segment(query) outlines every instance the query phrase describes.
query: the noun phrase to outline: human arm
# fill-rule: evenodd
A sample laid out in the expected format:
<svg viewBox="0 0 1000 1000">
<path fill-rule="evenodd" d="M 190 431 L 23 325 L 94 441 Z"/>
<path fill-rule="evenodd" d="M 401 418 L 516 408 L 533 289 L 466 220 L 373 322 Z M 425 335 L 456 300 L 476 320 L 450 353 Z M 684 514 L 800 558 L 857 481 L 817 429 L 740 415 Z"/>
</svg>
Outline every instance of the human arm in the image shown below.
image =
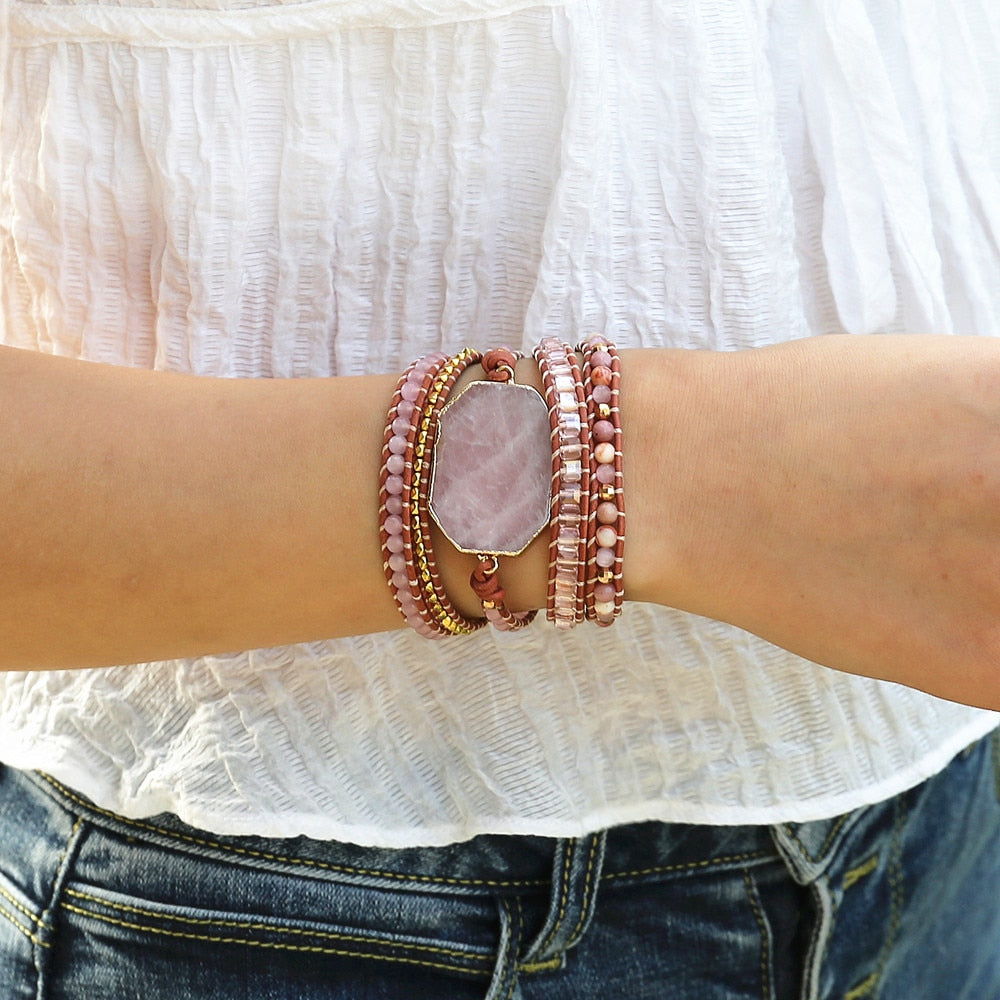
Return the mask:
<svg viewBox="0 0 1000 1000">
<path fill-rule="evenodd" d="M 906 683 L 969 703 L 1000 706 L 998 651 L 1000 493 L 1000 342 L 980 338 L 836 337 L 735 354 L 676 351 L 622 351 L 628 523 L 624 582 L 628 596 L 728 620 L 822 664 Z M 0 351 L 0 396 L 4 401 L 2 498 L 7 536 L 0 557 L 0 645 L 3 668 L 82 666 L 189 655 L 382 630 L 401 626 L 382 574 L 374 498 L 385 409 L 395 378 L 229 380 L 140 372 L 4 350 Z M 538 540 L 524 556 L 504 562 L 504 578 L 512 607 L 541 604 L 545 580 L 544 541 Z M 440 544 L 446 586 L 468 609 L 467 561 Z"/>
</svg>

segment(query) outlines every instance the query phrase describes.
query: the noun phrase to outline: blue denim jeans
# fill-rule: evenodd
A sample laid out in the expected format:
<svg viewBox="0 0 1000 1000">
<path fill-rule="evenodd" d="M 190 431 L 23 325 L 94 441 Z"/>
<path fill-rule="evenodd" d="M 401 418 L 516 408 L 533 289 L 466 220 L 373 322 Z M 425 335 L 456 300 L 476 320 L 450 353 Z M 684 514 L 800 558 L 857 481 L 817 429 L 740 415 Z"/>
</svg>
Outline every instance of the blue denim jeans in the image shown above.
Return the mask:
<svg viewBox="0 0 1000 1000">
<path fill-rule="evenodd" d="M 824 821 L 768 827 L 716 827 L 642 823 L 572 840 L 486 837 L 444 848 L 392 851 L 313 841 L 218 837 L 190 828 L 168 815 L 135 822 L 105 812 L 46 777 L 0 768 L 0 995 L 6 1000 L 317 1000 L 323 998 L 362 1000 L 506 1000 L 810 998 L 905 1000 L 998 1000 L 1000 996 L 1000 744 L 994 735 L 968 749 L 937 777 L 890 801 Z"/>
</svg>

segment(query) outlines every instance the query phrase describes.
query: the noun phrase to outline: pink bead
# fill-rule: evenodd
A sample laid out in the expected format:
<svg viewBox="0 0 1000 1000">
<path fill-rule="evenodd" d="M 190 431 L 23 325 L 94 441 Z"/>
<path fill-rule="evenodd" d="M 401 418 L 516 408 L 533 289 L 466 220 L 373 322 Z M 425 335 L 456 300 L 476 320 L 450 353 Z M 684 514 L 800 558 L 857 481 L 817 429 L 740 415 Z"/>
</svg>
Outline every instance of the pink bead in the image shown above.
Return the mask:
<svg viewBox="0 0 1000 1000">
<path fill-rule="evenodd" d="M 614 440 L 615 429 L 613 424 L 607 420 L 597 420 L 593 426 L 592 435 L 598 442 L 610 442 Z"/>
<path fill-rule="evenodd" d="M 618 509 L 615 503 L 608 501 L 601 501 L 596 508 L 596 518 L 599 524 L 606 525 L 612 525 L 616 524 L 618 517 Z"/>
<path fill-rule="evenodd" d="M 596 477 L 599 483 L 603 485 L 610 485 L 614 483 L 615 479 L 615 471 L 612 464 L 603 464 L 597 466 L 596 473 Z"/>
<path fill-rule="evenodd" d="M 612 381 L 612 372 L 610 368 L 602 365 L 591 368 L 590 374 L 592 385 L 596 385 L 610 386 Z"/>
<path fill-rule="evenodd" d="M 393 475 L 402 475 L 405 468 L 405 460 L 402 454 L 390 454 L 386 462 L 386 468 L 388 472 Z"/>
<path fill-rule="evenodd" d="M 401 514 L 403 509 L 403 503 L 401 497 L 398 495 L 389 495 L 386 499 L 385 507 L 388 514 Z"/>
<path fill-rule="evenodd" d="M 606 337 L 600 333 L 593 333 L 586 339 L 585 344 L 586 347 L 591 348 L 602 346 L 607 343 Z"/>
<path fill-rule="evenodd" d="M 404 484 L 402 476 L 398 475 L 389 475 L 386 480 L 385 485 L 386 492 L 390 495 L 398 495 L 402 493 L 404 488 Z"/>
<path fill-rule="evenodd" d="M 612 364 L 612 358 L 609 352 L 605 350 L 595 350 L 590 357 L 590 362 L 592 367 L 607 367 L 610 371 Z"/>
<path fill-rule="evenodd" d="M 412 426 L 410 420 L 399 416 L 391 423 L 391 429 L 393 434 L 405 438 L 408 434 Z"/>
<path fill-rule="evenodd" d="M 615 552 L 610 548 L 601 547 L 596 550 L 595 557 L 595 562 L 601 568 L 609 568 L 613 566 L 615 562 Z"/>
<path fill-rule="evenodd" d="M 422 634 L 423 634 L 428 627 L 426 622 L 416 613 L 412 613 L 406 617 L 406 621 L 409 626 Z"/>
<path fill-rule="evenodd" d="M 405 571 L 401 571 L 393 574 L 392 578 L 392 582 L 395 587 L 401 591 L 408 586 L 408 578 Z"/>
<path fill-rule="evenodd" d="M 389 556 L 388 563 L 389 569 L 394 573 L 405 571 L 407 563 L 403 553 L 394 553 Z"/>
<path fill-rule="evenodd" d="M 597 530 L 596 535 L 596 540 L 599 547 L 606 548 L 613 548 L 617 541 L 617 533 L 614 527 L 604 525 Z"/>
<path fill-rule="evenodd" d="M 608 442 L 600 442 L 593 450 L 594 459 L 600 464 L 610 464 L 614 462 L 615 458 L 615 450 L 613 445 Z"/>
<path fill-rule="evenodd" d="M 410 421 L 415 410 L 415 406 L 413 402 L 405 399 L 402 399 L 396 407 L 397 416 L 402 417 Z"/>
<path fill-rule="evenodd" d="M 592 391 L 592 396 L 595 403 L 600 404 L 611 404 L 613 395 L 610 386 L 604 385 L 594 385 Z"/>
<path fill-rule="evenodd" d="M 388 515 L 384 521 L 384 527 L 388 535 L 396 535 L 402 533 L 403 525 L 401 517 L 397 515 Z"/>
<path fill-rule="evenodd" d="M 403 551 L 404 545 L 404 541 L 402 535 L 389 535 L 385 543 L 385 548 L 391 553 L 399 553 Z"/>
<path fill-rule="evenodd" d="M 408 446 L 406 438 L 399 435 L 393 434 L 390 438 L 388 444 L 388 449 L 390 453 L 403 455 L 406 451 Z"/>
<path fill-rule="evenodd" d="M 597 584 L 594 588 L 594 597 L 596 602 L 607 602 L 614 601 L 616 592 L 613 584 L 608 583 Z"/>
<path fill-rule="evenodd" d="M 408 401 L 413 402 L 418 398 L 421 392 L 421 384 L 407 380 L 402 386 L 400 391 L 403 399 Z"/>
<path fill-rule="evenodd" d="M 614 601 L 600 602 L 595 602 L 594 610 L 596 615 L 603 617 L 612 616 L 615 610 Z"/>
</svg>

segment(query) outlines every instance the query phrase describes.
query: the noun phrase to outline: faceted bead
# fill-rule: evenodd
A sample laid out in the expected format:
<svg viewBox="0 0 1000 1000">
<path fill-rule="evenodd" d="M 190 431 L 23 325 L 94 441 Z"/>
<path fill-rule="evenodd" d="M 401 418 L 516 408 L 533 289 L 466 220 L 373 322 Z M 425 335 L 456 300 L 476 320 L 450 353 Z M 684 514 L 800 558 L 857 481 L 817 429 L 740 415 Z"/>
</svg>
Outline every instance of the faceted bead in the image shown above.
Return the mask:
<svg viewBox="0 0 1000 1000">
<path fill-rule="evenodd" d="M 561 477 L 564 483 L 576 483 L 580 481 L 582 476 L 582 463 L 577 460 L 575 461 L 564 462 L 562 466 Z"/>
</svg>

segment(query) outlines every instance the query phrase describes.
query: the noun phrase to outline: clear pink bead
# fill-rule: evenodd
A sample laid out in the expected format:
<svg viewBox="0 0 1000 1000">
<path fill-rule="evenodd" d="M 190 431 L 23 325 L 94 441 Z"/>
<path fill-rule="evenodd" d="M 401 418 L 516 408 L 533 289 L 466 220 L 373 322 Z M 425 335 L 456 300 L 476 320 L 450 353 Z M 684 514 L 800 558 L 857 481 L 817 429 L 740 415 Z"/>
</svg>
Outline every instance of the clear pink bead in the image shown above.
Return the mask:
<svg viewBox="0 0 1000 1000">
<path fill-rule="evenodd" d="M 393 495 L 398 495 L 402 493 L 404 488 L 404 484 L 402 476 L 396 475 L 389 475 L 386 479 L 385 488 L 388 494 Z"/>
<path fill-rule="evenodd" d="M 392 578 L 392 582 L 395 587 L 401 591 L 408 586 L 408 578 L 405 571 L 401 571 L 393 574 Z"/>
<path fill-rule="evenodd" d="M 401 497 L 398 495 L 389 495 L 386 499 L 385 507 L 388 514 L 401 514 L 403 509 L 403 503 Z"/>
<path fill-rule="evenodd" d="M 411 400 L 402 399 L 396 408 L 397 416 L 405 418 L 409 421 L 412 417 L 415 410 L 415 405 Z"/>
<path fill-rule="evenodd" d="M 384 528 L 389 535 L 396 535 L 401 533 L 403 528 L 403 522 L 399 515 L 392 514 L 386 517 L 384 521 Z"/>
<path fill-rule="evenodd" d="M 411 423 L 409 419 L 400 416 L 396 416 L 391 425 L 391 429 L 394 435 L 401 436 L 405 438 L 408 434 L 411 428 Z"/>
<path fill-rule="evenodd" d="M 560 456 L 563 462 L 574 460 L 580 461 L 582 454 L 582 446 L 578 440 L 573 442 L 562 444 L 560 447 Z"/>
<path fill-rule="evenodd" d="M 406 560 L 402 553 L 392 553 L 388 560 L 388 566 L 393 573 L 405 571 L 407 565 Z"/>
<path fill-rule="evenodd" d="M 406 438 L 394 433 L 390 438 L 388 444 L 388 449 L 391 454 L 404 454 L 408 446 Z"/>
<path fill-rule="evenodd" d="M 402 386 L 400 391 L 403 399 L 408 401 L 413 402 L 418 398 L 421 392 L 421 386 L 419 382 L 414 382 L 407 380 Z"/>
<path fill-rule="evenodd" d="M 389 473 L 395 475 L 401 475 L 405 468 L 405 458 L 400 454 L 390 454 L 386 462 L 386 468 Z"/>
<path fill-rule="evenodd" d="M 564 462 L 562 466 L 561 476 L 563 483 L 576 483 L 580 481 L 582 476 L 582 463 L 579 461 L 572 461 L 568 462 Z"/>
<path fill-rule="evenodd" d="M 400 535 L 389 535 L 385 543 L 385 548 L 391 553 L 401 553 L 405 547 L 403 537 Z"/>
</svg>

